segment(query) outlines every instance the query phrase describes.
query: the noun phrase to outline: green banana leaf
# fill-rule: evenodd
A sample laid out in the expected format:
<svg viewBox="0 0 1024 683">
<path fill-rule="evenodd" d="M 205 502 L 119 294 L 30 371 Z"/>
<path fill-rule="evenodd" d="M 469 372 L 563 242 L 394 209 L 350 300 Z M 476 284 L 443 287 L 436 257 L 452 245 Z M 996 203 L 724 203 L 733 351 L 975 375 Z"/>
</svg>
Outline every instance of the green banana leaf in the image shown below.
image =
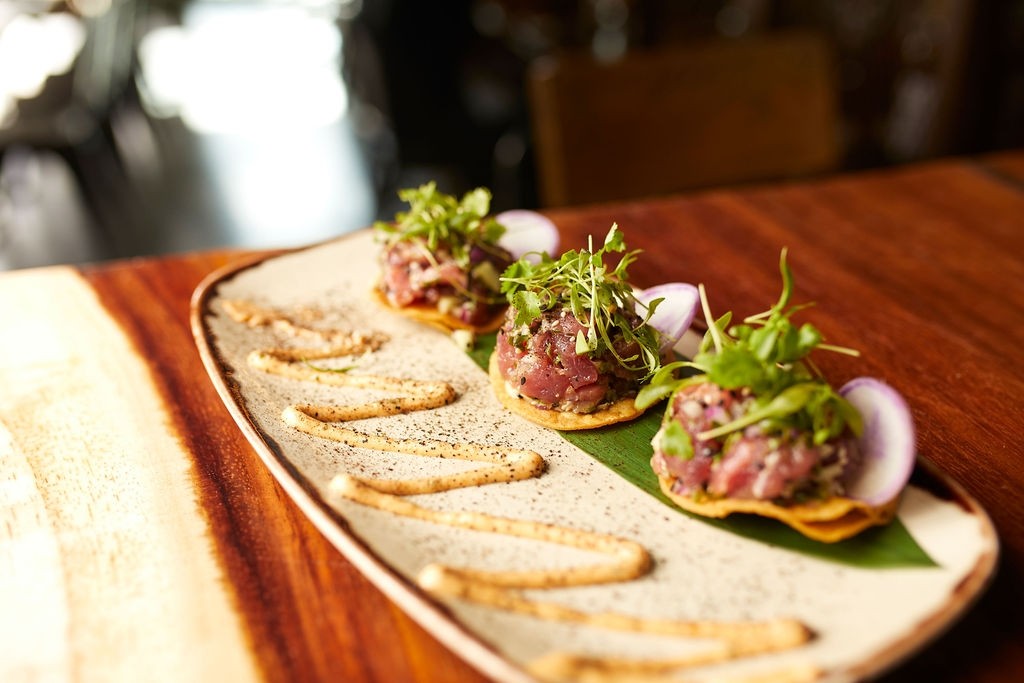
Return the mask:
<svg viewBox="0 0 1024 683">
<path fill-rule="evenodd" d="M 852 538 L 835 543 L 823 543 L 806 537 L 786 525 L 774 520 L 753 515 L 735 514 L 723 519 L 713 519 L 698 516 L 676 507 L 661 491 L 649 462 L 652 455 L 651 439 L 659 428 L 662 412 L 657 406 L 635 420 L 594 430 L 559 432 L 565 439 L 639 488 L 679 513 L 726 531 L 767 544 L 824 560 L 866 569 L 932 567 L 939 566 L 919 545 L 898 518 L 886 525 L 872 528 Z M 485 371 L 497 337 L 493 334 L 478 336 L 468 353 Z"/>
</svg>

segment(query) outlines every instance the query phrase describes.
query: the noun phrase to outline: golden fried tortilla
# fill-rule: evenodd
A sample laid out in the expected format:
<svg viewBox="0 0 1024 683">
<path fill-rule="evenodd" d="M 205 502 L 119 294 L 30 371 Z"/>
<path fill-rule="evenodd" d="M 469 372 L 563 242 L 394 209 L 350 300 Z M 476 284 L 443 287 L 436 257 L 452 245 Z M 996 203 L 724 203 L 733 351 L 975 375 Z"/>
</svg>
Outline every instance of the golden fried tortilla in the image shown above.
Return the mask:
<svg viewBox="0 0 1024 683">
<path fill-rule="evenodd" d="M 431 325 L 447 332 L 454 330 L 468 330 L 478 334 L 495 331 L 503 325 L 505 313 L 504 309 L 500 310 L 490 319 L 480 325 L 471 325 L 440 311 L 436 307 L 425 305 L 412 305 L 403 307 L 393 306 L 378 288 L 374 287 L 371 292 L 372 298 L 378 303 L 391 311 L 423 323 Z"/>
<path fill-rule="evenodd" d="M 820 502 L 783 506 L 767 501 L 744 499 L 714 498 L 696 499 L 692 496 L 672 492 L 673 478 L 658 476 L 659 483 L 663 493 L 682 509 L 706 517 L 721 518 L 733 513 L 748 513 L 777 519 L 810 538 L 821 542 L 832 543 L 851 537 L 872 526 L 884 525 L 894 518 L 899 501 L 898 497 L 881 506 L 873 506 L 858 500 L 841 497 L 833 497 Z"/>
<path fill-rule="evenodd" d="M 593 429 L 620 422 L 628 421 L 640 416 L 644 412 L 636 408 L 633 397 L 624 398 L 592 413 L 585 414 L 538 408 L 526 400 L 511 394 L 508 386 L 498 367 L 496 352 L 491 355 L 489 362 L 489 374 L 494 394 L 507 409 L 535 423 L 548 428 L 566 431 Z"/>
</svg>

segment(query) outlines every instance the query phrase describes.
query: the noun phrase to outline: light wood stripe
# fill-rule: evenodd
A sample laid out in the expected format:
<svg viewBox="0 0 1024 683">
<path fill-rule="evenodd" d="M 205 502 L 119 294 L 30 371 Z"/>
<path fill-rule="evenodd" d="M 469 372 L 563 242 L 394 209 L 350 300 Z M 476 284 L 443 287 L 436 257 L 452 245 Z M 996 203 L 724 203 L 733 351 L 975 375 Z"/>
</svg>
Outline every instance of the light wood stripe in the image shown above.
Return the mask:
<svg viewBox="0 0 1024 683">
<path fill-rule="evenodd" d="M 84 280 L 68 267 L 7 273 L 0 281 L 0 454 L 0 681 L 112 681 L 253 680 L 260 675 L 215 556 L 212 538 L 197 503 L 189 457 L 175 433 L 145 365 Z"/>
</svg>

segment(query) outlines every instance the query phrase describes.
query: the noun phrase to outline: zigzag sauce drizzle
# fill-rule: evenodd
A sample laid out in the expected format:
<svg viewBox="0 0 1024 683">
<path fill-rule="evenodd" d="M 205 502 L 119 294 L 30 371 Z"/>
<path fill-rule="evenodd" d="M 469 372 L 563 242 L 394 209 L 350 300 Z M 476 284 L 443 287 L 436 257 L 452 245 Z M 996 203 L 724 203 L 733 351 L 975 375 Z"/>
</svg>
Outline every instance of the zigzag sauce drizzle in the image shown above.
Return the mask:
<svg viewBox="0 0 1024 683">
<path fill-rule="evenodd" d="M 400 439 L 365 433 L 340 425 L 347 422 L 437 408 L 457 400 L 455 389 L 445 382 L 354 374 L 314 368 L 307 360 L 373 352 L 387 339 L 378 334 L 320 332 L 328 348 L 263 350 L 250 353 L 248 363 L 258 370 L 292 379 L 334 386 L 382 390 L 397 393 L 395 397 L 349 406 L 290 405 L 281 413 L 284 422 L 299 431 L 355 447 L 388 452 L 491 463 L 483 467 L 449 475 L 401 480 L 368 479 L 340 473 L 331 482 L 331 491 L 356 502 L 395 514 L 432 523 L 559 544 L 606 554 L 609 562 L 561 569 L 514 571 L 492 571 L 428 564 L 419 572 L 416 583 L 434 596 L 466 600 L 543 619 L 630 632 L 721 640 L 721 645 L 690 656 L 660 660 L 633 660 L 599 657 L 582 657 L 556 651 L 530 664 L 529 672 L 544 680 L 605 680 L 620 676 L 664 676 L 675 670 L 797 647 L 812 638 L 805 625 L 792 619 L 737 622 L 650 619 L 615 613 L 593 613 L 525 597 L 519 590 L 591 585 L 634 580 L 650 571 L 651 557 L 643 546 L 631 540 L 584 530 L 469 511 L 441 511 L 425 508 L 402 498 L 406 495 L 436 493 L 457 488 L 528 479 L 542 475 L 545 460 L 533 451 L 424 439 Z M 238 301 L 223 307 L 235 320 L 252 326 L 269 325 L 295 336 L 309 337 L 318 334 L 279 314 Z M 810 681 L 821 675 L 814 667 L 796 666 L 770 672 L 765 681 Z"/>
</svg>

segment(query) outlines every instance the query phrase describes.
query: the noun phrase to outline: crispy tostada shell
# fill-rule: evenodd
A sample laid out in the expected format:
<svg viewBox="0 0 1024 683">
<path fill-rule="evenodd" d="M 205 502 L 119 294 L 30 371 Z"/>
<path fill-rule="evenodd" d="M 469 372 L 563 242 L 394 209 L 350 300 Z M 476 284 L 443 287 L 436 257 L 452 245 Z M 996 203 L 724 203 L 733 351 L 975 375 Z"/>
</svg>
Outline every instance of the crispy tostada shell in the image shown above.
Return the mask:
<svg viewBox="0 0 1024 683">
<path fill-rule="evenodd" d="M 591 413 L 577 413 L 540 408 L 515 394 L 499 371 L 496 351 L 490 357 L 488 370 L 494 394 L 507 409 L 535 423 L 548 428 L 569 431 L 593 429 L 634 419 L 644 412 L 635 406 L 633 397 L 623 398 L 601 409 Z"/>
<path fill-rule="evenodd" d="M 378 288 L 374 287 L 371 292 L 372 298 L 379 304 L 393 312 L 446 331 L 459 330 L 467 330 L 479 334 L 496 331 L 503 324 L 505 313 L 504 308 L 497 312 L 492 318 L 481 324 L 473 325 L 445 313 L 432 306 L 416 304 L 402 307 L 392 305 Z"/>
<path fill-rule="evenodd" d="M 658 480 L 662 491 L 671 501 L 684 510 L 706 517 L 721 518 L 733 513 L 747 513 L 773 518 L 790 526 L 809 538 L 828 543 L 836 542 L 853 536 L 872 526 L 887 524 L 895 515 L 899 501 L 899 497 L 879 506 L 873 506 L 859 500 L 836 496 L 817 502 L 797 504 L 785 506 L 762 500 L 703 497 L 679 494 L 672 491 L 673 478 L 658 475 Z"/>
</svg>

